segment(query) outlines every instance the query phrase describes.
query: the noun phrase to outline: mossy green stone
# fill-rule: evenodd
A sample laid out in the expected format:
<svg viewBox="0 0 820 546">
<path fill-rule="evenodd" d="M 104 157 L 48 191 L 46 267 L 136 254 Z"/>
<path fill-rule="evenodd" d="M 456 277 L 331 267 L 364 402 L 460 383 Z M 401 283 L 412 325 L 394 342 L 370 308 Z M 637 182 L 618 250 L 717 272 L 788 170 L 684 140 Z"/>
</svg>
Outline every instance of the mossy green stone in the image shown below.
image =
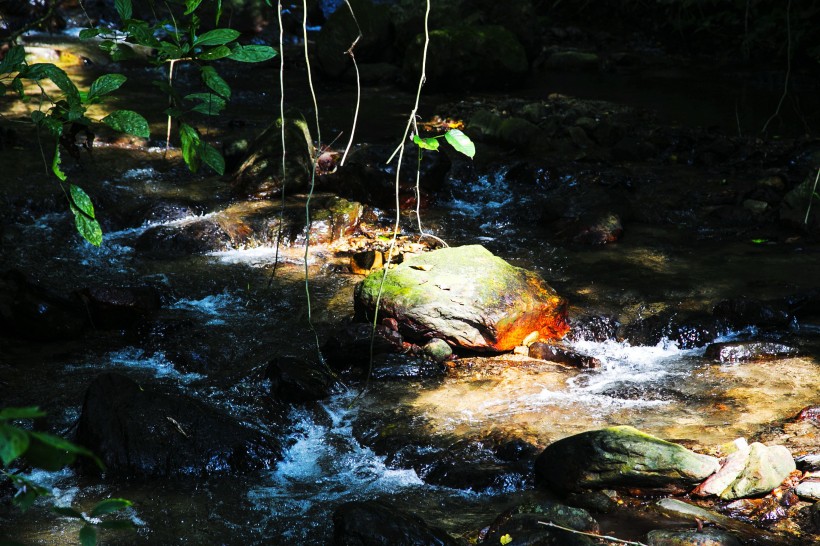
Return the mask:
<svg viewBox="0 0 820 546">
<path fill-rule="evenodd" d="M 509 351 L 531 332 L 537 331 L 546 339 L 564 336 L 567 330 L 565 319 L 565 301 L 535 273 L 511 265 L 477 244 L 437 250 L 409 258 L 393 269 L 373 273 L 358 285 L 356 291 L 357 307 L 371 318 L 381 289 L 379 301 L 380 316 L 396 318 L 404 335 L 419 340 L 442 338 L 451 345 L 481 351 Z"/>
<path fill-rule="evenodd" d="M 720 467 L 717 458 L 695 453 L 679 445 L 660 439 L 629 426 L 616 426 L 587 432 L 565 438 L 548 446 L 536 461 L 535 469 L 538 477 L 550 488 L 560 493 L 591 489 L 618 487 L 642 487 L 657 488 L 669 486 L 691 486 L 705 479 Z"/>
</svg>

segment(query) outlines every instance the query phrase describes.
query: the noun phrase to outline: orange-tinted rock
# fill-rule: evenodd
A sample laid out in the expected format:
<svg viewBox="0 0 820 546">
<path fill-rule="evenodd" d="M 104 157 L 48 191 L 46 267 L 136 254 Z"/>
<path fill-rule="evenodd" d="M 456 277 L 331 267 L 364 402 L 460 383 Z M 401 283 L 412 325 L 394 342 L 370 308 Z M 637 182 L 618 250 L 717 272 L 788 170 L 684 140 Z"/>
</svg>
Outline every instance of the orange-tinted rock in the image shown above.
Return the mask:
<svg viewBox="0 0 820 546">
<path fill-rule="evenodd" d="M 410 338 L 419 340 L 442 338 L 452 346 L 478 351 L 499 352 L 511 350 L 534 331 L 545 340 L 562 338 L 569 330 L 566 320 L 566 302 L 536 273 L 515 267 L 478 245 L 441 249 L 413 257 L 388 272 L 379 301 L 379 314 L 397 320 L 401 332 Z M 372 317 L 382 282 L 383 272 L 376 272 L 367 277 L 356 289 L 356 303 L 359 315 Z"/>
</svg>

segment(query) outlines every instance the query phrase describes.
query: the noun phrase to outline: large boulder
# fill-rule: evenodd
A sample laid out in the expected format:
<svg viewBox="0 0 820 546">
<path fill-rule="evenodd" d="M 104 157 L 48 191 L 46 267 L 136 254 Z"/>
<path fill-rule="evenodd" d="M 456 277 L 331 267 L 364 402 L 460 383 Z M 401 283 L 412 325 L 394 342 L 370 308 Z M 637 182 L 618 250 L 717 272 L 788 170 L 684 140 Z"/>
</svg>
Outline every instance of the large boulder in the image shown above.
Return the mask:
<svg viewBox="0 0 820 546">
<path fill-rule="evenodd" d="M 692 452 L 679 445 L 665 441 L 628 426 L 616 426 L 598 430 L 589 431 L 562 439 L 548 446 L 536 460 L 535 468 L 536 474 L 548 487 L 562 494 L 585 489 L 598 489 L 616 487 L 655 488 L 687 488 L 703 480 L 715 472 L 719 467 L 718 459 Z"/>
<path fill-rule="evenodd" d="M 87 389 L 77 432 L 78 442 L 96 453 L 104 463 L 108 472 L 120 475 L 141 477 L 202 476 L 218 472 L 245 471 L 271 468 L 281 456 L 281 447 L 275 438 L 267 437 L 215 409 L 185 395 L 164 393 L 139 384 L 121 374 L 103 373 L 96 378 Z"/>
<path fill-rule="evenodd" d="M 365 501 L 363 502 L 348 502 L 338 507 L 333 515 L 334 532 L 332 545 L 337 546 L 454 546 L 458 543 L 444 531 L 430 526 L 417 516 L 403 512 L 387 503 L 376 501 Z"/>
<path fill-rule="evenodd" d="M 396 319 L 403 334 L 415 340 L 443 339 L 453 346 L 476 351 L 498 352 L 511 350 L 532 332 L 537 332 L 543 340 L 561 338 L 567 333 L 566 302 L 535 273 L 511 265 L 479 245 L 440 249 L 409 258 L 395 268 L 388 271 L 382 287 L 383 272 L 372 273 L 356 287 L 355 296 L 358 315 L 372 318 L 378 298 L 380 316 Z"/>
</svg>

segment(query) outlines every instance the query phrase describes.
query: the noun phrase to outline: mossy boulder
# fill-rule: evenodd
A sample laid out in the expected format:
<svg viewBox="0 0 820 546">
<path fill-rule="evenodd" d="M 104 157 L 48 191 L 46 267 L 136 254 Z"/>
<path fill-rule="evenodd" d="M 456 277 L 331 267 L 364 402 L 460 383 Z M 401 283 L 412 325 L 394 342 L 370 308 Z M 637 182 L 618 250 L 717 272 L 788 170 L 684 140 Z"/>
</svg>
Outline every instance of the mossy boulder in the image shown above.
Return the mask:
<svg viewBox="0 0 820 546">
<path fill-rule="evenodd" d="M 679 445 L 660 439 L 629 426 L 616 426 L 586 432 L 565 438 L 548 446 L 537 459 L 535 465 L 536 475 L 551 489 L 562 494 L 581 490 L 620 487 L 649 488 L 690 487 L 711 475 L 720 467 L 717 458 L 692 452 Z"/>
<path fill-rule="evenodd" d="M 501 26 L 494 25 L 468 26 L 443 28 L 431 31 L 426 68 L 426 87 L 451 90 L 456 89 L 495 88 L 510 87 L 521 81 L 528 71 L 529 65 L 524 48 L 513 33 Z M 418 34 L 407 48 L 403 69 L 405 78 L 409 81 L 417 81 L 420 73 L 424 43 L 424 34 Z"/>
<path fill-rule="evenodd" d="M 441 338 L 454 347 L 487 352 L 509 351 L 536 330 L 543 339 L 562 338 L 567 332 L 566 303 L 538 274 L 511 265 L 479 245 L 439 249 L 410 258 L 387 273 L 380 299 L 383 272 L 374 272 L 356 287 L 355 296 L 357 312 L 361 318 L 372 318 L 378 298 L 380 317 L 391 317 L 397 320 L 401 332 L 411 339 L 419 341 Z"/>
</svg>

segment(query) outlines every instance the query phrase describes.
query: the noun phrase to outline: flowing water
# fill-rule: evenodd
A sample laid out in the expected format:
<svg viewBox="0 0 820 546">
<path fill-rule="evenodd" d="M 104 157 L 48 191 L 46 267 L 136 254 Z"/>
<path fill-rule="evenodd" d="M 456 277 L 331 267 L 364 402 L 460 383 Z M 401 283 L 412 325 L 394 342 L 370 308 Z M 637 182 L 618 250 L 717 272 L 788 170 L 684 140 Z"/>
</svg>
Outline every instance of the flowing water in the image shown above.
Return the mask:
<svg viewBox="0 0 820 546">
<path fill-rule="evenodd" d="M 286 437 L 284 458 L 273 470 L 237 476 L 152 481 L 126 480 L 107 483 L 69 471 L 31 476 L 53 490 L 56 504 L 87 507 L 110 494 L 135 501 L 127 515 L 139 526 L 136 534 L 109 535 L 113 544 L 203 544 L 324 543 L 332 532 L 331 511 L 345 500 L 386 498 L 457 534 L 478 530 L 519 499 L 540 494 L 530 486 L 472 491 L 425 484 L 412 469 L 393 466 L 362 441 L 356 426 L 366 427 L 374 415 L 392 413 L 428 437 L 477 438 L 497 433 L 543 446 L 569 434 L 613 424 L 629 424 L 666 438 L 692 440 L 707 447 L 756 433 L 759 428 L 817 401 L 817 325 L 802 322 L 775 332 L 725 332 L 727 339 L 760 336 L 788 339 L 803 349 L 803 356 L 751 364 L 718 365 L 703 358 L 703 349 L 682 349 L 667 340 L 655 346 L 631 346 L 628 342 L 575 340 L 574 347 L 603 361 L 600 370 L 580 370 L 516 358 L 474 359 L 472 372 L 439 380 L 373 384 L 360 400 L 355 387 L 320 403 L 291 409 L 285 431 L 273 425 L 265 408 L 266 386 L 259 373 L 273 356 L 315 353 L 315 338 L 306 321 L 304 272 L 300 249 L 284 249 L 285 262 L 271 281 L 272 247 L 261 247 L 168 259 L 147 259 L 134 249 L 135 239 L 153 224 L 135 222 L 124 212 L 113 221 L 99 250 L 80 242 L 52 184 L 38 169 L 35 139 L 27 149 L 7 150 L 3 158 L 5 207 L 16 215 L 3 224 L 2 267 L 20 269 L 45 286 L 65 294 L 88 285 L 152 285 L 164 295 L 160 321 L 187 325 L 184 333 L 157 346 L 132 333 L 94 331 L 77 341 L 34 344 L 4 338 L 0 362 L 0 405 L 40 405 L 49 412 L 54 430 L 69 436 L 79 415 L 85 386 L 102 370 L 116 370 L 142 381 L 171 385 L 240 419 L 263 432 Z M 652 309 L 708 309 L 721 299 L 749 293 L 773 299 L 813 288 L 820 273 L 820 254 L 802 246 L 697 240 L 687 230 L 636 224 L 619 244 L 600 248 L 558 247 L 547 242 L 542 229 L 519 213 L 533 203 L 529 192 L 506 178 L 506 168 L 488 168 L 471 180 L 450 179 L 424 220 L 452 244 L 481 243 L 511 262 L 537 270 L 570 300 L 574 312 L 593 307 L 625 318 Z M 175 150 L 165 159 L 160 147 L 144 150 L 101 147 L 84 167 L 71 172 L 92 195 L 104 195 L 102 211 L 135 211 L 157 199 L 185 199 L 209 214 L 225 189 L 218 180 L 185 174 Z M 320 339 L 352 314 L 352 289 L 360 278 L 336 271 L 329 248 L 317 247 L 309 259 L 312 318 Z M 45 500 L 23 515 L 4 507 L 0 513 L 0 528 L 29 544 L 75 544 L 78 524 L 49 513 Z M 168 352 L 194 346 L 207 356 L 202 363 L 180 367 Z M 393 108 L 382 119 L 402 122 Z M 253 108 L 240 100 L 238 116 Z M 251 126 L 264 126 L 264 120 L 248 118 Z M 160 220 L 181 223 L 193 217 Z"/>
</svg>

